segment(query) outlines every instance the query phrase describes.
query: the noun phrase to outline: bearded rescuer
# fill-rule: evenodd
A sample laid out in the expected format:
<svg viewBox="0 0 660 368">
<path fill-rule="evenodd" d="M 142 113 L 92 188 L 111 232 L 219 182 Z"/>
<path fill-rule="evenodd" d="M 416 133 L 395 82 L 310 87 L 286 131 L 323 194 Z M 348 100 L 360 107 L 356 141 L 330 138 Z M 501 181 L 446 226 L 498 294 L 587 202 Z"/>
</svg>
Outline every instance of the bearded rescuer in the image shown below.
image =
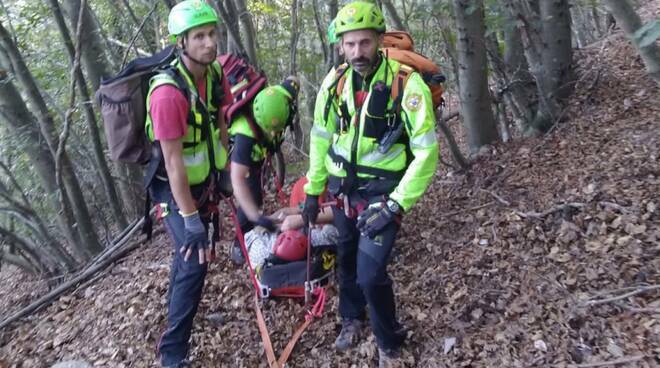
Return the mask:
<svg viewBox="0 0 660 368">
<path fill-rule="evenodd" d="M 430 90 L 418 73 L 413 72 L 405 84 L 401 98 L 394 101 L 391 95 L 393 81 L 403 65 L 389 58 L 379 50 L 386 24 L 379 8 L 373 3 L 355 1 L 343 7 L 335 19 L 335 31 L 347 63 L 331 71 L 325 79 L 317 96 L 310 140 L 310 162 L 305 189 L 307 196 L 303 213 L 306 220 L 314 224 L 319 211 L 318 198 L 327 183 L 329 192 L 338 197 L 337 205 L 333 207 L 334 224 L 339 231 L 338 254 L 339 288 L 339 313 L 342 319 L 342 328 L 335 342 L 337 350 L 345 350 L 355 346 L 360 337 L 367 307 L 371 326 L 379 348 L 379 367 L 395 367 L 401 365 L 400 350 L 406 336 L 405 331 L 397 320 L 392 281 L 388 274 L 387 266 L 402 216 L 409 211 L 425 191 L 432 179 L 438 162 L 438 146 L 435 133 L 435 117 Z"/>
</svg>

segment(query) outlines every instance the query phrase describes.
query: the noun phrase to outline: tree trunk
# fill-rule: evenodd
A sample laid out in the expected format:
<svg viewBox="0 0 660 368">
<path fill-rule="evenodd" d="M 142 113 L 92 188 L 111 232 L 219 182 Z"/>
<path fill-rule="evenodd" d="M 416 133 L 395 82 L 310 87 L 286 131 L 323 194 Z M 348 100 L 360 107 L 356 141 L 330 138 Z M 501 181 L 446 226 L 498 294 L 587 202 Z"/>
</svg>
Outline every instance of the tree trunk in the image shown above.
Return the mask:
<svg viewBox="0 0 660 368">
<path fill-rule="evenodd" d="M 46 272 L 45 270 L 41 269 L 41 265 L 35 264 L 34 260 L 30 260 L 24 256 L 20 256 L 10 253 L 5 252 L 0 249 L 0 263 L 3 261 L 9 264 L 11 264 L 35 276 L 40 276 L 40 274 Z"/>
<path fill-rule="evenodd" d="M 536 90 L 534 82 L 529 70 L 529 66 L 525 58 L 525 54 L 521 38 L 520 30 L 514 26 L 517 21 L 510 5 L 510 0 L 504 3 L 504 10 L 503 12 L 507 26 L 503 27 L 504 41 L 505 45 L 503 55 L 503 67 L 504 73 L 507 79 L 505 87 L 508 93 L 505 97 L 509 106 L 512 111 L 516 112 L 515 116 L 519 129 L 524 130 L 530 125 L 533 119 L 535 107 L 534 98 Z"/>
<path fill-rule="evenodd" d="M 95 168 L 103 186 L 108 205 L 117 223 L 121 229 L 125 228 L 128 224 L 121 207 L 120 203 L 110 170 L 107 164 L 103 148 L 95 114 L 93 110 L 92 104 L 84 102 L 91 101 L 83 73 L 80 69 L 77 69 L 75 77 L 81 97 L 83 101 L 83 108 L 88 126 L 94 154 Z M 50 0 L 51 8 L 66 48 L 70 57 L 71 64 L 73 67 L 75 51 L 73 43 L 58 4 L 57 0 Z"/>
<path fill-rule="evenodd" d="M 54 121 L 32 75 L 8 32 L 0 21 L 0 45 L 5 50 L 15 72 L 17 79 L 22 86 L 36 114 L 42 134 L 52 155 L 55 154 L 58 144 L 58 140 L 54 131 Z M 97 237 L 79 183 L 67 154 L 65 152 L 62 158 L 62 175 L 66 196 L 62 195 L 64 200 L 67 196 L 71 202 L 71 206 L 77 223 L 77 229 L 81 240 L 72 245 L 75 249 L 78 256 L 86 260 L 103 249 Z"/>
<path fill-rule="evenodd" d="M 386 9 L 389 16 L 389 19 L 393 21 L 395 28 L 396 26 L 396 30 L 405 31 L 407 32 L 409 30 L 405 26 L 402 20 L 393 4 L 391 0 L 383 0 L 382 3 L 383 5 Z"/>
<path fill-rule="evenodd" d="M 601 22 L 601 18 L 598 9 L 596 5 L 596 2 L 593 2 L 590 7 L 591 15 L 593 20 L 596 33 L 596 38 L 599 38 L 603 36 L 602 26 Z"/>
<path fill-rule="evenodd" d="M 574 89 L 574 74 L 572 68 L 571 20 L 569 0 L 540 1 L 540 11 L 542 22 L 542 37 L 545 45 L 542 49 L 541 55 L 543 62 L 543 66 L 546 88 L 546 98 L 555 100 L 558 107 L 563 108 Z M 544 132 L 551 127 L 553 122 L 549 125 L 541 120 L 535 122 L 535 128 Z M 561 111 L 548 111 L 553 120 L 559 120 Z"/>
<path fill-rule="evenodd" d="M 143 215 L 144 208 L 145 192 L 143 189 L 143 170 L 135 165 L 116 163 L 115 168 L 119 177 L 116 181 L 119 187 L 122 200 L 124 204 L 124 211 L 129 219 L 135 218 Z"/>
<path fill-rule="evenodd" d="M 338 10 L 338 0 L 328 0 L 327 3 L 328 10 L 330 17 L 330 19 L 334 19 L 336 17 Z M 339 52 L 339 50 L 337 46 L 330 47 L 331 55 L 332 65 L 338 65 L 342 61 L 342 57 Z"/>
<path fill-rule="evenodd" d="M 535 117 L 525 134 L 532 135 L 548 131 L 561 117 L 562 110 L 574 87 L 574 75 L 572 69 L 571 19 L 568 0 L 529 0 L 517 9 L 517 18 L 522 21 L 524 34 L 523 41 L 526 57 L 536 81 L 539 100 Z"/>
<path fill-rule="evenodd" d="M 453 0 L 458 42 L 458 58 L 459 68 L 461 115 L 467 130 L 469 147 L 472 153 L 476 153 L 482 146 L 497 141 L 498 134 L 491 107 L 491 100 L 488 88 L 486 53 L 484 38 L 485 31 L 483 1 Z"/>
<path fill-rule="evenodd" d="M 298 21 L 298 0 L 292 0 L 291 11 L 291 28 L 290 51 L 290 62 L 289 75 L 297 75 L 297 45 L 299 36 Z"/>
<path fill-rule="evenodd" d="M 657 42 L 652 42 L 642 48 L 633 35 L 643 26 L 639 16 L 634 10 L 627 0 L 604 0 L 605 4 L 627 36 L 638 51 L 642 59 L 648 73 L 653 80 L 660 86 L 660 52 L 658 51 Z"/>
<path fill-rule="evenodd" d="M 321 24 L 319 13 L 318 0 L 312 0 L 312 9 L 315 23 L 320 42 L 321 42 L 322 46 L 323 57 L 324 63 L 327 67 L 328 70 L 332 64 L 331 59 L 333 45 L 330 45 L 329 40 L 326 39 L 325 34 L 326 34 L 325 29 Z"/>
<path fill-rule="evenodd" d="M 580 49 L 586 46 L 589 42 L 587 39 L 586 25 L 584 23 L 585 20 L 582 17 L 582 15 L 579 10 L 579 6 L 575 6 L 570 8 L 571 14 L 571 27 L 574 35 L 573 40 L 576 48 Z"/>
<path fill-rule="evenodd" d="M 509 109 L 516 120 L 521 119 L 520 112 L 517 106 L 513 105 L 513 98 L 511 98 L 513 84 L 506 72 L 506 69 L 499 51 L 499 42 L 496 33 L 493 32 L 485 37 L 488 59 L 490 63 L 492 72 L 495 77 L 497 88 L 493 93 L 493 103 L 495 111 L 494 115 L 498 121 L 500 137 L 503 142 L 507 142 L 510 138 L 510 134 L 508 129 L 508 125 L 506 121 L 506 113 L 505 106 L 508 105 Z"/>
<path fill-rule="evenodd" d="M 157 52 L 156 48 L 153 46 L 158 43 L 150 36 L 152 36 L 148 30 L 149 29 L 144 29 L 139 32 L 141 37 L 145 43 L 145 47 L 149 52 L 153 54 Z M 136 32 L 139 28 L 142 21 L 138 19 L 133 10 L 128 0 L 122 0 L 123 4 L 130 16 L 136 28 L 135 27 Z"/>
<path fill-rule="evenodd" d="M 217 43 L 217 49 L 218 54 L 226 54 L 228 51 L 228 31 L 227 26 L 225 22 L 219 22 L 218 27 L 218 31 L 219 33 Z M 216 11 L 219 13 L 217 10 Z"/>
<path fill-rule="evenodd" d="M 14 85 L 9 80 L 5 74 L 0 73 L 0 83 L 3 87 L 0 91 L 0 122 L 4 122 L 9 127 L 8 131 L 17 133 L 15 143 L 19 151 L 26 153 L 41 182 L 42 188 L 47 195 L 51 209 L 56 213 L 59 208 L 62 212 L 62 216 L 55 216 L 60 230 L 70 244 L 75 244 L 77 240 L 72 226 L 73 222 L 73 215 L 69 207 L 61 208 L 55 194 L 58 190 L 55 180 L 55 164 L 52 156 L 46 145 L 43 144 L 44 138 L 36 125 L 36 119 L 28 109 Z"/>
<path fill-rule="evenodd" d="M 106 44 L 101 34 L 101 31 L 94 20 L 94 17 L 87 3 L 83 13 L 83 27 L 81 43 L 83 45 L 81 61 L 86 71 L 94 92 L 98 89 L 102 78 L 107 77 L 111 75 L 111 69 L 107 55 L 103 46 Z M 63 4 L 69 19 L 72 30 L 76 28 L 78 16 L 80 10 L 81 0 L 64 0 Z"/>
<path fill-rule="evenodd" d="M 227 30 L 227 52 L 233 53 L 244 56 L 247 55 L 241 39 L 240 28 L 236 11 L 234 6 L 231 0 L 226 0 L 224 5 L 218 0 L 215 5 L 221 19 Z"/>
<path fill-rule="evenodd" d="M 244 30 L 245 40 L 245 50 L 252 65 L 257 66 L 259 65 L 256 51 L 257 47 L 257 43 L 256 34 L 250 13 L 248 11 L 245 0 L 234 0 L 237 13 Z"/>
<path fill-rule="evenodd" d="M 75 265 L 75 261 L 56 239 L 50 234 L 45 223 L 33 209 L 23 189 L 21 188 L 16 179 L 9 169 L 4 163 L 0 162 L 0 168 L 4 171 L 7 178 L 12 187 L 20 194 L 22 201 L 17 200 L 13 197 L 11 192 L 4 184 L 0 183 L 0 198 L 3 198 L 7 207 L 0 208 L 0 211 L 12 215 L 16 220 L 20 220 L 26 228 L 30 229 L 40 240 L 41 248 L 33 247 L 34 250 L 46 255 L 54 261 L 50 270 L 57 271 L 71 270 Z"/>
</svg>

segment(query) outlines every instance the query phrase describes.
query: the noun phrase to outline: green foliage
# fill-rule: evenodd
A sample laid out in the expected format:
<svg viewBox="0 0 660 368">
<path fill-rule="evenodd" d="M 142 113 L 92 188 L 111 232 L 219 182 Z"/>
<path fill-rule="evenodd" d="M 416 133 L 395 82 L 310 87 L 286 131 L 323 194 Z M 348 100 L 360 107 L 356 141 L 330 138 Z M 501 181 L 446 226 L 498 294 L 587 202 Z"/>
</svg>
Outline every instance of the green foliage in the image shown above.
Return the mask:
<svg viewBox="0 0 660 368">
<path fill-rule="evenodd" d="M 660 37 L 660 19 L 655 19 L 655 20 L 648 22 L 635 32 L 634 36 L 634 40 L 640 48 L 646 47 L 656 42 Z"/>
</svg>

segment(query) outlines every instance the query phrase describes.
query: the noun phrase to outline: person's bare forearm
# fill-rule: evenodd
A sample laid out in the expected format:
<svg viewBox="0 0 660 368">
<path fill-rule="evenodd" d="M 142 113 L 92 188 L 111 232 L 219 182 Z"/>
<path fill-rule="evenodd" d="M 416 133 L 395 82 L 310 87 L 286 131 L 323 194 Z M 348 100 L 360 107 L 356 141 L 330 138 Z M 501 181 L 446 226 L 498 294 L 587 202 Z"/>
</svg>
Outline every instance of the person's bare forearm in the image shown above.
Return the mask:
<svg viewBox="0 0 660 368">
<path fill-rule="evenodd" d="M 332 209 L 329 207 L 324 207 L 326 208 L 322 208 L 317 218 L 317 223 L 320 224 L 325 224 L 332 223 L 333 221 L 333 216 Z"/>
</svg>

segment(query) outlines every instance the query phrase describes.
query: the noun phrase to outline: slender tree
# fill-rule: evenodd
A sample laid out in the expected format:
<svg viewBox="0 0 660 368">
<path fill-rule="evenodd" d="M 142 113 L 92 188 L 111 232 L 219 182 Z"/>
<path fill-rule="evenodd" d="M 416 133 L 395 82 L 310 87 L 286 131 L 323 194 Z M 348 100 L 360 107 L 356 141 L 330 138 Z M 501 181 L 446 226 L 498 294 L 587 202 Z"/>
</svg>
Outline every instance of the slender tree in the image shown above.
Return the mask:
<svg viewBox="0 0 660 368">
<path fill-rule="evenodd" d="M 83 103 L 83 108 L 92 144 L 95 164 L 95 168 L 102 183 L 107 200 L 107 204 L 111 211 L 118 225 L 122 228 L 126 227 L 128 223 L 122 211 L 122 208 L 112 176 L 104 154 L 96 116 L 91 103 Z M 61 12 L 57 0 L 49 0 L 51 7 L 54 16 L 65 46 L 69 54 L 72 66 L 75 52 L 73 43 Z M 84 76 L 81 70 L 77 69 L 75 75 L 77 84 L 82 100 L 86 102 L 91 100 Z M 84 25 L 84 17 L 82 20 Z"/>
<path fill-rule="evenodd" d="M 53 157 L 47 145 L 43 144 L 45 139 L 39 129 L 36 117 L 30 112 L 15 86 L 9 78 L 7 71 L 3 69 L 0 73 L 0 83 L 3 87 L 0 91 L 0 122 L 9 128 L 8 132 L 15 133 L 14 145 L 19 151 L 27 154 L 31 164 L 40 180 L 41 186 L 47 198 L 51 212 L 61 212 L 61 216 L 55 216 L 59 229 L 71 245 L 78 241 L 73 226 L 73 214 L 69 206 L 61 208 L 57 197 L 52 193 L 57 193 L 59 189 L 55 180 L 55 165 Z M 6 65 L 7 60 L 3 59 L 4 53 L 0 49 L 0 68 Z"/>
<path fill-rule="evenodd" d="M 491 100 L 488 88 L 486 49 L 484 39 L 485 28 L 484 23 L 483 1 L 453 0 L 458 42 L 457 46 L 458 58 L 458 77 L 460 81 L 460 94 L 461 114 L 467 130 L 468 142 L 471 152 L 475 153 L 484 145 L 495 142 L 498 136 L 496 124 L 491 107 Z"/>
<path fill-rule="evenodd" d="M 40 129 L 51 154 L 55 154 L 59 142 L 54 130 L 55 124 L 48 108 L 32 74 L 25 63 L 22 56 L 8 32 L 0 21 L 0 46 L 5 50 L 16 76 L 32 106 L 39 123 Z M 73 244 L 80 259 L 87 259 L 101 251 L 102 247 L 98 239 L 79 183 L 68 155 L 63 153 L 61 172 L 64 186 L 61 190 L 62 200 L 69 199 L 76 220 L 78 233 L 80 237 L 80 241 Z"/>
<path fill-rule="evenodd" d="M 563 109 L 567 102 L 568 97 L 573 91 L 575 78 L 572 67 L 571 19 L 568 0 L 524 0 L 510 2 L 513 11 L 516 15 L 517 23 L 521 25 L 521 32 L 526 58 L 535 79 L 539 101 L 535 115 L 525 134 L 530 135 L 546 132 L 557 122 L 561 120 Z"/>
<path fill-rule="evenodd" d="M 395 26 L 396 30 L 404 31 L 408 31 L 408 28 L 404 25 L 403 21 L 399 15 L 391 0 L 383 0 L 382 3 L 386 10 L 388 15 L 388 19 L 393 22 L 394 26 Z"/>
<path fill-rule="evenodd" d="M 104 47 L 105 42 L 101 34 L 101 31 L 94 20 L 95 18 L 88 4 L 85 4 L 83 11 L 83 28 L 81 44 L 83 45 L 81 61 L 91 83 L 93 92 L 98 90 L 100 83 L 102 79 L 111 75 L 111 69 L 107 54 Z M 75 29 L 77 24 L 78 16 L 80 12 L 81 0 L 64 0 L 63 4 L 69 19 L 70 29 Z"/>
<path fill-rule="evenodd" d="M 245 0 L 234 0 L 236 11 L 243 27 L 245 39 L 245 50 L 247 53 L 248 58 L 253 65 L 257 66 L 259 65 L 257 57 L 257 43 L 256 34 L 251 15 L 247 8 Z M 231 3 L 231 0 L 226 1 Z"/>
</svg>

